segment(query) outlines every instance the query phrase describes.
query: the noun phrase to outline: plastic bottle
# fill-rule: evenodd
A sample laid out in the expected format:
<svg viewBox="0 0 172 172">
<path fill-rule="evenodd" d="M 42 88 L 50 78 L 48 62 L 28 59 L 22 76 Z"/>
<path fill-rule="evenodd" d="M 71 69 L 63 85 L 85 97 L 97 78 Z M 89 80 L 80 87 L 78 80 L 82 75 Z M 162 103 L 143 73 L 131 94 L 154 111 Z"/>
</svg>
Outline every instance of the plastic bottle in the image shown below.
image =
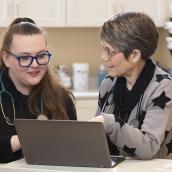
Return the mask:
<svg viewBox="0 0 172 172">
<path fill-rule="evenodd" d="M 102 82 L 105 78 L 106 76 L 106 72 L 105 68 L 103 64 L 100 64 L 98 74 L 98 82 L 97 80 L 98 87 L 100 87 Z"/>
<path fill-rule="evenodd" d="M 79 91 L 81 91 L 88 90 L 89 86 L 89 64 L 87 63 L 74 63 L 73 66 L 73 86 L 74 90 Z"/>
<path fill-rule="evenodd" d="M 62 84 L 63 85 L 67 88 L 71 88 L 72 84 L 71 81 L 71 77 L 67 74 L 66 70 L 66 66 L 64 65 L 59 65 L 58 69 L 58 73 L 60 80 L 60 81 Z"/>
</svg>

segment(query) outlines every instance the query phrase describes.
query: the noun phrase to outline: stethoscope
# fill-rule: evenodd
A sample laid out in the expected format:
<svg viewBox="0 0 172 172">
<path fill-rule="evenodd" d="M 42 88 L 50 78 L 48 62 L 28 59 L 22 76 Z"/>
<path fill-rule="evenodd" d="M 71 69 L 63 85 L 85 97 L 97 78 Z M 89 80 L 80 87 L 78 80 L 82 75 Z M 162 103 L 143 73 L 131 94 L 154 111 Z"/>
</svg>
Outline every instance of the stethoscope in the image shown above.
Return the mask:
<svg viewBox="0 0 172 172">
<path fill-rule="evenodd" d="M 7 90 L 6 89 L 3 82 L 2 77 L 2 73 L 4 72 L 1 72 L 0 75 L 0 82 L 1 86 L 0 97 L 0 106 L 2 113 L 3 116 L 7 124 L 11 126 L 14 126 L 14 124 L 15 123 L 11 122 L 10 118 L 6 116 L 4 110 L 2 100 L 2 96 L 5 96 L 6 93 L 6 96 L 9 96 L 11 100 L 13 109 L 13 116 L 15 120 L 16 116 L 16 112 L 14 102 L 14 100 L 10 92 Z M 43 114 L 43 110 L 44 112 L 43 107 L 43 100 L 41 97 L 40 102 L 40 115 L 38 115 L 37 119 L 45 119 L 48 118 L 44 115 Z"/>
<path fill-rule="evenodd" d="M 110 112 L 108 111 L 112 112 L 115 107 L 111 105 L 113 105 L 113 93 L 114 87 L 113 85 L 109 92 L 107 96 L 105 101 L 101 110 L 101 114 L 106 113 Z M 138 128 L 140 120 L 139 122 L 140 110 L 140 108 L 143 97 L 143 94 L 142 94 L 138 103 L 136 115 L 136 117 L 130 121 L 130 125 L 134 127 L 134 128 Z M 107 102 L 109 105 L 107 109 L 106 108 Z M 123 121 L 124 123 L 127 121 Z"/>
<path fill-rule="evenodd" d="M 106 113 L 107 113 L 111 110 L 113 102 L 113 89 L 112 87 L 108 94 L 103 105 L 102 109 L 101 110 L 101 114 Z M 109 105 L 107 109 L 106 108 L 107 102 Z M 110 99 L 110 100 L 109 101 L 109 99 Z"/>
<path fill-rule="evenodd" d="M 101 114 L 106 113 L 107 113 L 111 110 L 112 112 L 112 108 L 114 107 L 112 107 L 113 101 L 113 94 L 115 83 L 117 78 L 115 78 L 112 83 L 112 85 L 109 92 L 108 93 L 107 97 L 106 97 L 105 101 L 101 110 Z M 109 107 L 106 109 L 107 102 L 108 104 L 109 102 Z"/>
</svg>

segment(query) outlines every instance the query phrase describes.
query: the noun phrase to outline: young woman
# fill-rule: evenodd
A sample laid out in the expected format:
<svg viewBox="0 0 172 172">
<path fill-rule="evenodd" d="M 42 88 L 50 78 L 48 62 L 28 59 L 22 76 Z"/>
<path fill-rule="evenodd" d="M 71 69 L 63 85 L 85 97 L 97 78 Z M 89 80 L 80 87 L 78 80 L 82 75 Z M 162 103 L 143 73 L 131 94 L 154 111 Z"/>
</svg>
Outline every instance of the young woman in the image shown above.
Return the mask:
<svg viewBox="0 0 172 172">
<path fill-rule="evenodd" d="M 167 73 L 158 67 L 152 62 L 151 58 L 157 46 L 159 36 L 154 22 L 146 15 L 142 13 L 132 12 L 118 14 L 106 21 L 102 27 L 100 33 L 102 41 L 101 43 L 103 48 L 102 60 L 107 69 L 109 74 L 101 85 L 96 118 L 92 119 L 94 121 L 99 121 L 103 122 L 107 133 L 110 149 L 112 154 L 120 155 L 133 156 L 142 159 L 148 159 L 156 157 L 161 158 L 172 158 L 172 80 L 168 73 Z"/>
<path fill-rule="evenodd" d="M 13 121 L 16 118 L 34 119 L 39 118 L 71 120 L 76 120 L 76 112 L 73 100 L 72 94 L 60 85 L 57 80 L 53 78 L 48 68 L 48 64 L 52 55 L 47 48 L 47 44 L 43 30 L 36 25 L 33 20 L 26 18 L 16 18 L 9 27 L 4 37 L 1 50 L 0 79 L 0 162 L 8 162 L 16 160 L 22 157 L 22 153 L 20 144 Z"/>
</svg>

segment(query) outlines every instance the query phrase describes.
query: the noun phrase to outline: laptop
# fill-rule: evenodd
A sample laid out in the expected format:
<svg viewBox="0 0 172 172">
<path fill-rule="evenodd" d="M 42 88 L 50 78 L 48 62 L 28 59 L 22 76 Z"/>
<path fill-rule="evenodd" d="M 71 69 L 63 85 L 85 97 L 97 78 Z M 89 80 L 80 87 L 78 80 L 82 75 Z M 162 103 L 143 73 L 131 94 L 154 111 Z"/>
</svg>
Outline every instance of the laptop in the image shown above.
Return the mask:
<svg viewBox="0 0 172 172">
<path fill-rule="evenodd" d="M 116 165 L 120 162 L 124 160 L 124 157 L 114 157 L 116 160 L 112 160 L 110 157 L 109 151 L 107 143 L 106 136 L 103 124 L 99 122 L 82 121 L 62 120 L 48 120 L 26 119 L 15 119 L 14 121 L 19 138 L 22 148 L 25 159 L 28 164 L 45 165 L 68 166 L 96 167 L 101 167 L 108 168 L 112 167 Z"/>
</svg>

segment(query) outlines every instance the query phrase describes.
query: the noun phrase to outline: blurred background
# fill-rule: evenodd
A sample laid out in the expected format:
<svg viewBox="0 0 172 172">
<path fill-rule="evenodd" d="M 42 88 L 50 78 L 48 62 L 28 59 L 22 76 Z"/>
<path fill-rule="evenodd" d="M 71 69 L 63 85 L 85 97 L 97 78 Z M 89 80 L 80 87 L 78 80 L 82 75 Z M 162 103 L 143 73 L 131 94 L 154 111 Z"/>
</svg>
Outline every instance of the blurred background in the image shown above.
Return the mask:
<svg viewBox="0 0 172 172">
<path fill-rule="evenodd" d="M 68 72 L 72 76 L 72 64 L 78 62 L 88 63 L 90 66 L 89 71 L 90 77 L 96 78 L 100 64 L 100 57 L 102 49 L 101 50 L 99 35 L 100 27 L 107 18 L 113 14 L 125 11 L 142 11 L 150 15 L 157 25 L 160 36 L 159 44 L 156 52 L 153 58 L 161 66 L 166 69 L 172 69 L 172 59 L 167 47 L 166 38 L 169 33 L 165 28 L 165 24 L 169 19 L 171 15 L 172 18 L 172 12 L 169 7 L 172 2 L 172 0 L 146 0 L 142 1 L 134 0 L 43 0 L 45 1 L 37 0 L 0 0 L 1 7 L 0 14 L 0 43 L 1 43 L 4 31 L 11 21 L 15 18 L 24 16 L 33 18 L 38 24 L 45 28 L 47 35 L 49 50 L 53 53 L 53 58 L 51 62 L 52 66 L 55 66 L 65 64 Z"/>
<path fill-rule="evenodd" d="M 160 36 L 158 47 L 155 53 L 152 57 L 159 66 L 171 73 L 172 67 L 172 58 L 170 52 L 172 48 L 172 38 L 166 38 L 171 37 L 172 31 L 172 22 L 168 23 L 172 16 L 172 12 L 171 8 L 172 0 L 146 0 L 142 1 L 136 0 L 43 0 L 0 0 L 1 7 L 0 14 L 0 43 L 1 45 L 4 32 L 15 17 L 29 17 L 35 20 L 37 24 L 41 26 L 45 29 L 48 43 L 48 48 L 53 55 L 51 62 L 51 69 L 58 73 L 61 78 L 62 83 L 67 87 L 72 89 L 75 96 L 78 115 L 78 120 L 87 120 L 93 117 L 96 108 L 98 93 L 98 88 L 100 84 L 100 79 L 104 78 L 104 73 L 103 68 L 100 63 L 100 57 L 102 50 L 99 36 L 100 28 L 105 20 L 114 14 L 118 14 L 119 12 L 132 11 L 139 11 L 144 12 L 150 16 L 154 21 L 158 29 Z"/>
</svg>

